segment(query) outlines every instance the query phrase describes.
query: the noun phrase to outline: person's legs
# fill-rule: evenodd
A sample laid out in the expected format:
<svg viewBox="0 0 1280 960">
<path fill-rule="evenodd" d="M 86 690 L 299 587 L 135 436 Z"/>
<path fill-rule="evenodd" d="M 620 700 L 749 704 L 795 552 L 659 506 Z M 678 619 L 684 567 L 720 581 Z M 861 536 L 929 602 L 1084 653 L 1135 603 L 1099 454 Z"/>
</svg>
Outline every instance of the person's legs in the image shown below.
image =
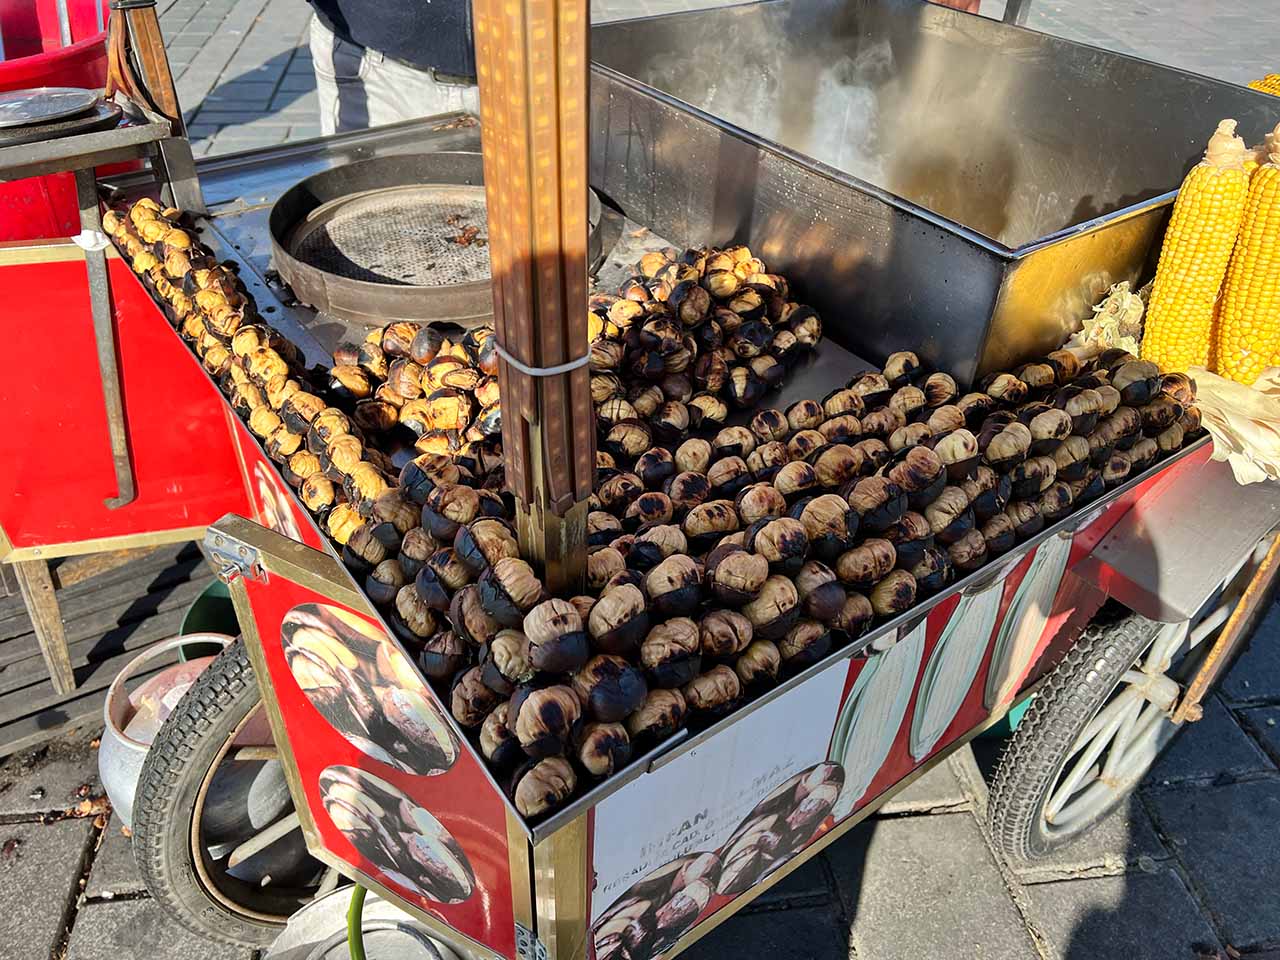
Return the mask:
<svg viewBox="0 0 1280 960">
<path fill-rule="evenodd" d="M 478 86 L 438 82 L 429 72 L 369 51 L 366 60 L 365 82 L 368 99 L 371 126 L 450 112 L 464 111 L 478 114 Z"/>
<path fill-rule="evenodd" d="M 313 14 L 310 26 L 310 44 L 318 95 L 321 131 L 325 136 L 339 131 L 362 129 L 370 126 L 370 103 L 363 76 L 368 72 L 367 51 L 358 45 L 338 38 Z"/>
</svg>

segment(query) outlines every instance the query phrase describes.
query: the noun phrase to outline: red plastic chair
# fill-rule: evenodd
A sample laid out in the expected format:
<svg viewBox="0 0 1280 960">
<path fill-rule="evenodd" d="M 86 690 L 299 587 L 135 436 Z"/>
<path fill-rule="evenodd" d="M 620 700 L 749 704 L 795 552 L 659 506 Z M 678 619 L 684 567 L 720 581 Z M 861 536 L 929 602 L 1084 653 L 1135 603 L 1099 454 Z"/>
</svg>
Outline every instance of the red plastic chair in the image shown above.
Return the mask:
<svg viewBox="0 0 1280 960">
<path fill-rule="evenodd" d="M 107 62 L 105 26 L 109 12 L 108 0 L 0 0 L 0 91 L 47 86 L 70 86 L 97 89 L 105 84 Z M 74 235 L 80 231 L 74 179 L 70 174 L 56 174 L 0 184 L 0 241 L 25 240 Z"/>
</svg>

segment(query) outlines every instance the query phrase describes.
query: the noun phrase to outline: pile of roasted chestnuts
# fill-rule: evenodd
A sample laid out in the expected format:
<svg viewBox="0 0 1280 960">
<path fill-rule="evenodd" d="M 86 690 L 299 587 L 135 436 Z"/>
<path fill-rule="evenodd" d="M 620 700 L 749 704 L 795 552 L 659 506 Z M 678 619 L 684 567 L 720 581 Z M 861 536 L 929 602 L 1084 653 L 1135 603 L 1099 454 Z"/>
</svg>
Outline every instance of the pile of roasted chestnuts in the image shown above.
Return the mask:
<svg viewBox="0 0 1280 960">
<path fill-rule="evenodd" d="M 598 473 L 587 522 L 586 590 L 578 597 L 551 597 L 520 551 L 501 477 L 493 332 L 481 328 L 452 341 L 431 326 L 394 322 L 360 344 L 340 346 L 331 371 L 302 371 L 297 350 L 259 320 L 233 273 L 201 253 L 173 212 L 143 200 L 127 214 L 103 219 L 280 469 L 341 550 L 342 558 L 485 759 L 508 781 L 516 808 L 528 818 L 544 816 L 688 724 L 709 723 L 1054 523 L 1202 433 L 1193 381 L 1114 349 L 1083 363 L 1066 350 L 984 380 L 963 396 L 950 375 L 926 371 L 913 352 L 892 354 L 881 370 L 861 372 L 827 396 L 776 409 L 759 405 L 795 357 L 821 336 L 817 314 L 790 301 L 787 285 L 743 248 L 647 254 L 619 297 L 592 298 L 592 393 L 599 411 Z M 407 427 L 418 454 L 396 472 L 378 439 Z"/>
</svg>

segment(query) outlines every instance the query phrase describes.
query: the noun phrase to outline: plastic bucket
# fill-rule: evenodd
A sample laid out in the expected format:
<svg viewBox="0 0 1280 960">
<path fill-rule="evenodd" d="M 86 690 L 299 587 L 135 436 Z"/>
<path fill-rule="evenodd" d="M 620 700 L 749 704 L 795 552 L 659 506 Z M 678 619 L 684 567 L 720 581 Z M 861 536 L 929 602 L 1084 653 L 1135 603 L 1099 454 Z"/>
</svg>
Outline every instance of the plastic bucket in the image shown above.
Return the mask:
<svg viewBox="0 0 1280 960">
<path fill-rule="evenodd" d="M 239 632 L 238 620 L 230 597 L 229 586 L 214 578 L 189 606 L 180 625 L 180 635 L 185 636 L 200 634 L 234 635 Z M 221 644 L 193 642 L 179 648 L 178 654 L 181 661 L 200 657 L 216 655 L 221 650 Z"/>
<path fill-rule="evenodd" d="M 0 92 L 46 86 L 66 86 L 100 89 L 105 85 L 107 63 L 105 26 L 108 9 L 108 0 L 65 0 L 61 5 L 66 17 L 60 17 L 58 0 L 0 0 Z M 78 206 L 73 176 L 66 172 L 0 184 L 0 242 L 76 235 L 80 232 Z"/>
</svg>

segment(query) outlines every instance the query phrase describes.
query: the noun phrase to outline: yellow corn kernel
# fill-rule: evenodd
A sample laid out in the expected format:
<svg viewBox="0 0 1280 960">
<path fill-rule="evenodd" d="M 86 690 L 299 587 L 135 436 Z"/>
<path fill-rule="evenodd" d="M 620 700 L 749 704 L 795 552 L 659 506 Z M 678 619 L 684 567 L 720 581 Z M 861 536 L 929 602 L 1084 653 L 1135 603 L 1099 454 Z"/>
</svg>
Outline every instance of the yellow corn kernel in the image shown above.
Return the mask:
<svg viewBox="0 0 1280 960">
<path fill-rule="evenodd" d="M 1189 172 L 1180 189 L 1164 239 L 1148 308 L 1141 355 L 1166 371 L 1186 371 L 1189 367 L 1208 365 L 1213 338 L 1214 311 L 1242 217 L 1250 177 L 1243 167 L 1248 152 L 1242 139 L 1234 135 L 1236 122 L 1224 119 L 1210 139 L 1204 159 Z"/>
<path fill-rule="evenodd" d="M 1269 74 L 1258 80 L 1253 81 L 1248 84 L 1249 88 L 1274 95 L 1280 96 L 1280 73 Z"/>
<path fill-rule="evenodd" d="M 1260 167 L 1251 179 L 1236 245 L 1231 258 L 1223 291 L 1220 321 L 1216 331 L 1215 372 L 1245 384 L 1252 384 L 1280 351 L 1280 147 L 1275 147 L 1268 162 Z"/>
</svg>

